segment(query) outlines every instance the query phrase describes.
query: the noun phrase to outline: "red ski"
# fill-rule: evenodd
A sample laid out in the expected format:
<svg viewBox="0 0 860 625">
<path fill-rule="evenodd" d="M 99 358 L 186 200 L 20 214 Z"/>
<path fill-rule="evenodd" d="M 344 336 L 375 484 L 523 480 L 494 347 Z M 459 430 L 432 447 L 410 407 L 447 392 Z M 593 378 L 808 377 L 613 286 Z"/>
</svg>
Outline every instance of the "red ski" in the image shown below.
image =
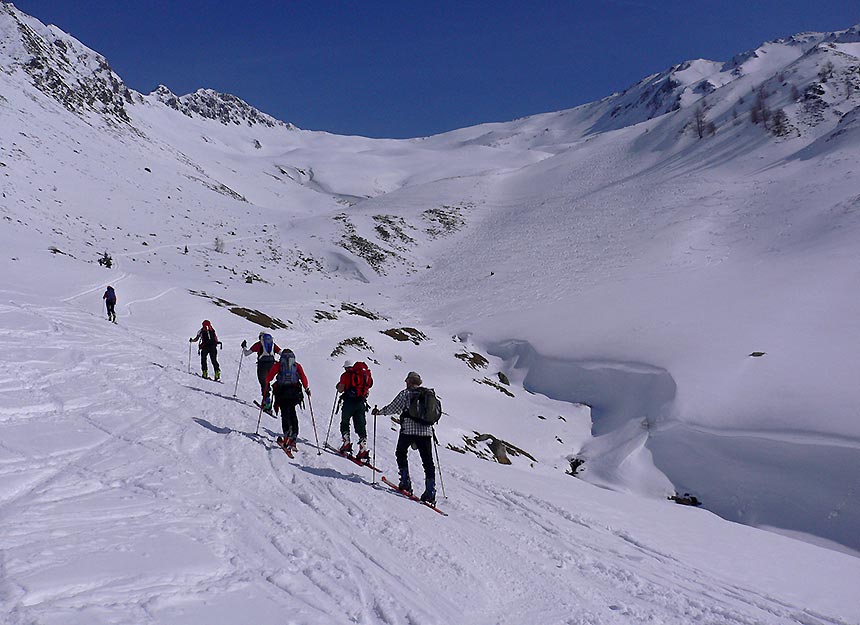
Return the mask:
<svg viewBox="0 0 860 625">
<path fill-rule="evenodd" d="M 448 516 L 448 514 L 440 510 L 434 505 L 427 502 L 423 501 L 418 497 L 413 494 L 407 492 L 400 489 L 393 483 L 384 476 L 382 476 L 380 480 L 390 487 L 397 493 L 402 496 L 425 506 L 444 516 Z"/>
<path fill-rule="evenodd" d="M 369 468 L 377 472 L 381 472 L 381 469 L 371 465 L 369 461 L 364 461 L 360 460 L 351 454 L 349 453 L 343 453 L 338 450 L 330 445 L 326 444 L 325 449 L 331 453 L 347 459 L 359 466 Z"/>
</svg>

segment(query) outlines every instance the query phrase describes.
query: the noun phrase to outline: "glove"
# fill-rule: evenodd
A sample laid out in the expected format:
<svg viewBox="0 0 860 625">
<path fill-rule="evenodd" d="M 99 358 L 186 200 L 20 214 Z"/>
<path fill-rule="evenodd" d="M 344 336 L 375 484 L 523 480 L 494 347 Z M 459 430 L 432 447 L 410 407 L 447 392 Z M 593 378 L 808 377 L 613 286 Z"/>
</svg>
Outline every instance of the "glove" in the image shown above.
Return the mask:
<svg viewBox="0 0 860 625">
<path fill-rule="evenodd" d="M 195 339 L 192 337 L 193 338 L 189 338 L 189 342 L 194 342 Z"/>
<path fill-rule="evenodd" d="M 308 397 L 311 397 L 311 391 L 309 387 L 305 389 L 305 391 Z"/>
<path fill-rule="evenodd" d="M 218 341 L 218 344 L 219 348 L 222 348 L 222 342 L 220 341 Z"/>
<path fill-rule="evenodd" d="M 375 416 L 379 414 L 379 412 L 378 408 L 374 407 L 371 412 L 372 412 L 372 415 Z"/>
<path fill-rule="evenodd" d="M 243 340 L 241 344 L 241 347 L 244 349 L 248 348 L 247 347 L 247 341 L 245 340 Z"/>
</svg>

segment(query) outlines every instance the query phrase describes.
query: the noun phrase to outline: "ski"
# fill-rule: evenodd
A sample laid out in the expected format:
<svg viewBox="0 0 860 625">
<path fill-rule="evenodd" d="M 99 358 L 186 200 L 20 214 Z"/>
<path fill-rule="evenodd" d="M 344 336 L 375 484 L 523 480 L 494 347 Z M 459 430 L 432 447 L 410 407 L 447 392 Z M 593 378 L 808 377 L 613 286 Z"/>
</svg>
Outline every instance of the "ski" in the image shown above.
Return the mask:
<svg viewBox="0 0 860 625">
<path fill-rule="evenodd" d="M 361 461 L 351 454 L 341 452 L 335 448 L 330 445 L 326 443 L 324 448 L 328 451 L 333 454 L 347 459 L 359 466 L 369 468 L 376 472 L 380 472 L 382 470 L 374 466 L 368 461 Z"/>
<path fill-rule="evenodd" d="M 282 436 L 277 436 L 276 440 L 276 444 L 285 452 L 288 457 L 292 459 L 294 458 L 294 454 L 292 449 L 284 445 L 284 440 Z"/>
<path fill-rule="evenodd" d="M 448 516 L 448 514 L 428 502 L 422 501 L 419 497 L 401 490 L 384 476 L 382 476 L 381 481 L 385 483 L 397 493 L 403 497 L 419 503 L 424 506 L 427 507 L 444 516 Z"/>
</svg>

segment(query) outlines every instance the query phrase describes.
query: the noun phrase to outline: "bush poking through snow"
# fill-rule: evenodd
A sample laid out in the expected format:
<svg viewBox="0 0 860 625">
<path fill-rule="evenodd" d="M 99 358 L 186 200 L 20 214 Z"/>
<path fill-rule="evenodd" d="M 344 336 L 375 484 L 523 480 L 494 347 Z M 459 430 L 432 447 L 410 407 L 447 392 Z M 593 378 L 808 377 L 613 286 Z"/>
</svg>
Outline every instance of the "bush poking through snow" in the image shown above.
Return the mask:
<svg viewBox="0 0 860 625">
<path fill-rule="evenodd" d="M 399 341 L 410 341 L 416 345 L 420 344 L 423 341 L 427 340 L 427 336 L 415 328 L 407 327 L 401 328 L 393 328 L 379 332 Z"/>
<path fill-rule="evenodd" d="M 488 367 L 489 361 L 479 353 L 466 351 L 466 352 L 455 354 L 455 357 L 463 361 L 471 367 L 472 369 L 477 370 Z"/>
<path fill-rule="evenodd" d="M 486 377 L 481 380 L 475 378 L 474 381 L 480 384 L 484 384 L 492 387 L 498 390 L 504 394 L 510 397 L 515 397 L 515 395 L 498 383 Z"/>
<path fill-rule="evenodd" d="M 693 506 L 699 506 L 703 503 L 696 497 L 690 493 L 686 493 L 682 496 L 678 495 L 678 492 L 666 499 L 673 501 L 678 504 L 682 505 Z"/>
<path fill-rule="evenodd" d="M 331 357 L 336 357 L 344 354 L 347 347 L 362 351 L 367 351 L 372 352 L 374 351 L 371 345 L 362 337 L 352 337 L 341 341 L 340 341 L 331 353 Z"/>
<path fill-rule="evenodd" d="M 578 472 L 581 468 L 585 461 L 581 458 L 575 457 L 567 459 L 570 465 L 570 469 L 564 473 L 572 476 L 576 476 Z"/>
<path fill-rule="evenodd" d="M 341 304 L 341 310 L 349 314 L 364 317 L 371 320 L 386 320 L 386 318 L 382 316 L 364 309 L 356 304 L 348 303 L 345 302 Z"/>
<path fill-rule="evenodd" d="M 98 264 L 107 268 L 112 268 L 112 257 L 105 251 L 102 256 L 98 260 Z"/>
<path fill-rule="evenodd" d="M 332 312 L 320 310 L 315 310 L 313 321 L 317 323 L 324 320 L 337 320 L 338 318 L 336 314 Z"/>
</svg>

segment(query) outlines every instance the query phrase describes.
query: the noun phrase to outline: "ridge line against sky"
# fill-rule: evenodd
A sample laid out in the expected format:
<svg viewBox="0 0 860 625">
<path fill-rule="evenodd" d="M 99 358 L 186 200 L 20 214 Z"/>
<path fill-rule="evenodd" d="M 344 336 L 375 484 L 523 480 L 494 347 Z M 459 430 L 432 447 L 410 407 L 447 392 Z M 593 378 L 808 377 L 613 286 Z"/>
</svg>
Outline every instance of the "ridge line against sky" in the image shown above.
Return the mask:
<svg viewBox="0 0 860 625">
<path fill-rule="evenodd" d="M 508 0 L 414 4 L 393 1 L 293 3 L 206 1 L 123 3 L 112 0 L 83 0 L 67 4 L 54 0 L 19 0 L 13 5 L 45 23 L 55 25 L 106 57 L 114 70 L 131 88 L 147 94 L 162 83 L 179 96 L 205 87 L 233 94 L 272 116 L 306 129 L 376 137 L 402 138 L 424 136 L 487 122 L 502 122 L 529 115 L 561 110 L 598 100 L 685 60 L 703 58 L 723 62 L 766 41 L 802 32 L 843 30 L 860 22 L 860 5 L 854 0 L 763 0 L 756 2 L 604 0 L 528 3 Z"/>
</svg>

